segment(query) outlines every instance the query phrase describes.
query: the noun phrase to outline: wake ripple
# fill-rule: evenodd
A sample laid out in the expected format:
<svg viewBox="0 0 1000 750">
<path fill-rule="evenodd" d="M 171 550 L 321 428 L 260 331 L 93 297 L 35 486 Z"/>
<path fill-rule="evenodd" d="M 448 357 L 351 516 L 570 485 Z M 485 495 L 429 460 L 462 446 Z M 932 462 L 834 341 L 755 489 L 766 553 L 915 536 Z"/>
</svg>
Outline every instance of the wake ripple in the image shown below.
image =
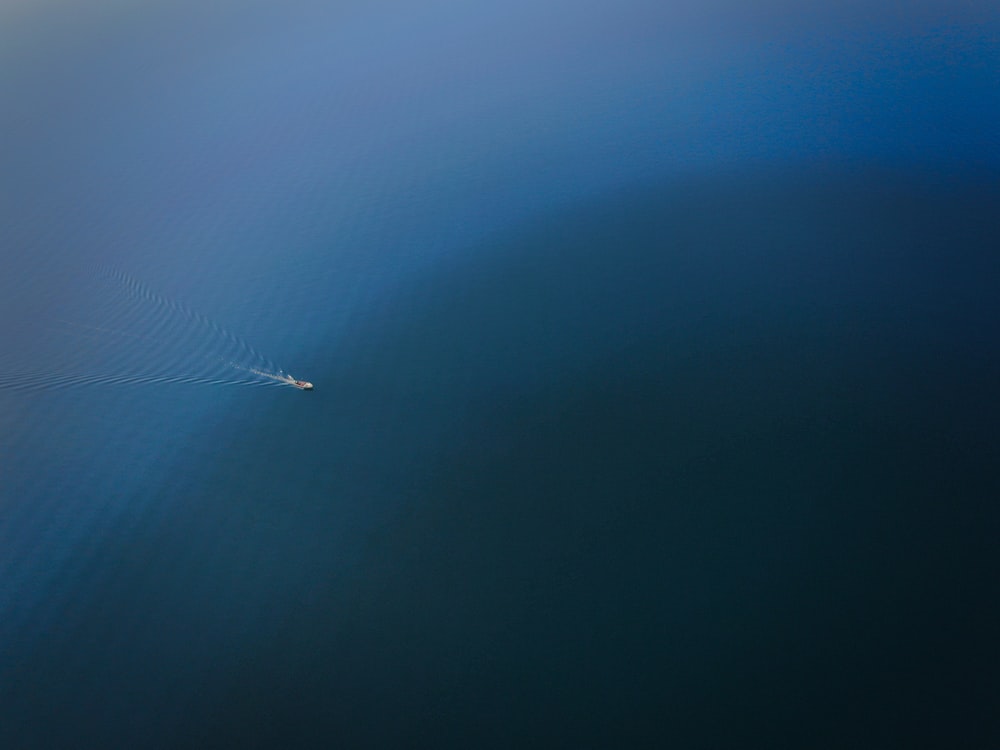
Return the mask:
<svg viewBox="0 0 1000 750">
<path fill-rule="evenodd" d="M 292 384 L 293 378 L 249 342 L 206 315 L 181 302 L 154 291 L 148 284 L 117 268 L 100 267 L 90 277 L 97 287 L 88 289 L 85 282 L 74 281 L 74 292 L 81 288 L 80 296 L 93 300 L 84 311 L 62 309 L 50 317 L 35 315 L 28 323 L 33 327 L 30 349 L 20 367 L 0 372 L 0 391 L 32 391 L 97 386 L 130 386 L 175 384 L 217 386 L 272 387 Z"/>
</svg>

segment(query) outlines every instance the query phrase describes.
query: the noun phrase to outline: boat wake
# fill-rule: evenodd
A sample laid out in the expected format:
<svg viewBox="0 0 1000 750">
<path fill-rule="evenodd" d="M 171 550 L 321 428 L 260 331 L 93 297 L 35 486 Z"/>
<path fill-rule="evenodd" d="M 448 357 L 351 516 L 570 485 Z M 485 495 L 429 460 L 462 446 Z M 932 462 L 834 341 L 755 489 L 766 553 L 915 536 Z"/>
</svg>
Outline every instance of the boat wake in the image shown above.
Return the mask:
<svg viewBox="0 0 1000 750">
<path fill-rule="evenodd" d="M 49 390 L 91 385 L 187 384 L 213 385 L 267 386 L 271 383 L 257 381 L 249 379 L 213 378 L 208 377 L 158 374 L 110 374 L 90 373 L 92 374 L 44 372 L 45 373 L 0 373 L 0 390 L 24 391 L 41 390 Z"/>
<path fill-rule="evenodd" d="M 238 369 L 245 370 L 255 375 L 287 385 L 291 385 L 301 389 L 305 386 L 307 390 L 312 390 L 312 384 L 295 379 L 291 374 L 285 374 L 282 370 L 277 374 L 254 368 L 244 368 L 235 363 L 231 362 L 230 365 Z"/>
<path fill-rule="evenodd" d="M 6 371 L 0 371 L 0 390 L 40 390 L 90 386 L 152 385 L 173 384 L 258 387 L 303 386 L 245 340 L 217 322 L 182 303 L 153 291 L 149 286 L 119 269 L 103 268 L 96 275 L 100 288 L 83 290 L 99 300 L 85 311 L 61 309 L 52 312 L 38 311 L 26 315 L 23 346 L 19 347 L 19 363 L 8 357 Z"/>
</svg>

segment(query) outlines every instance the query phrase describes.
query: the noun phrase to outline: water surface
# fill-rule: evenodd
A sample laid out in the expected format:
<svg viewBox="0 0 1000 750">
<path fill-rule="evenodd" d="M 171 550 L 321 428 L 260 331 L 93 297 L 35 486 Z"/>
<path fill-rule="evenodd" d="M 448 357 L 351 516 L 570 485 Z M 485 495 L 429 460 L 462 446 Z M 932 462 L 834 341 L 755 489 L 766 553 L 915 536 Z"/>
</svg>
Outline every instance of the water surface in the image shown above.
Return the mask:
<svg viewBox="0 0 1000 750">
<path fill-rule="evenodd" d="M 0 309 L 0 733 L 4 746 L 129 745 L 776 746 L 898 745 L 929 737 L 976 742 L 996 729 L 989 692 L 996 531 L 997 240 L 1000 192 L 993 132 L 998 113 L 993 11 L 930 9 L 907 18 L 809 12 L 788 20 L 588 4 L 571 14 L 562 3 L 473 11 L 436 3 L 426 13 L 295 4 L 287 11 L 152 7 L 130 15 L 109 5 L 71 30 L 43 10 L 10 17 L 37 44 L 5 46 L 3 117 Z M 308 394 L 259 375 L 289 373 L 317 384 Z"/>
</svg>

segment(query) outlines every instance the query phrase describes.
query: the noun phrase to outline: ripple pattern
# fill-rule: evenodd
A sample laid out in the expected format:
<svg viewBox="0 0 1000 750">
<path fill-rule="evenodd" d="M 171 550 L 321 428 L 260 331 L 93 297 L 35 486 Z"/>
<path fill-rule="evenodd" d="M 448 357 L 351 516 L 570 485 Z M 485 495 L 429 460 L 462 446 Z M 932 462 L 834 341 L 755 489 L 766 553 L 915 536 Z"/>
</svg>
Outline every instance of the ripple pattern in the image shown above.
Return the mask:
<svg viewBox="0 0 1000 750">
<path fill-rule="evenodd" d="M 88 302 L 53 306 L 52 310 L 32 315 L 26 323 L 33 336 L 32 346 L 22 353 L 21 361 L 8 360 L 0 375 L 0 390 L 33 391 L 97 386 L 134 386 L 174 384 L 269 387 L 287 385 L 287 373 L 249 342 L 215 320 L 180 301 L 154 291 L 149 285 L 119 268 L 99 266 L 90 273 L 78 297 Z"/>
</svg>

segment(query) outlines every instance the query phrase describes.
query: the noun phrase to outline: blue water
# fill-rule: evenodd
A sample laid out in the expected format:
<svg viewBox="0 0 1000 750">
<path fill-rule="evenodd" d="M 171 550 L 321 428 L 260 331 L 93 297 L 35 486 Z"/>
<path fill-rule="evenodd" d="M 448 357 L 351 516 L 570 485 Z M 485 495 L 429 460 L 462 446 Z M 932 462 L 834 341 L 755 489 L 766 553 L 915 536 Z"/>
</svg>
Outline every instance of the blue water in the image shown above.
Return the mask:
<svg viewBox="0 0 1000 750">
<path fill-rule="evenodd" d="M 898 17 L 886 10 L 588 3 L 364 5 L 295 4 L 96 6 L 83 16 L 66 4 L 0 10 L 0 746 L 322 746 L 910 746 L 920 741 L 980 747 L 1000 738 L 993 683 L 998 478 L 1000 169 L 997 13 L 986 4 L 931 4 Z M 289 373 L 317 384 L 305 393 L 274 379 Z"/>
</svg>

